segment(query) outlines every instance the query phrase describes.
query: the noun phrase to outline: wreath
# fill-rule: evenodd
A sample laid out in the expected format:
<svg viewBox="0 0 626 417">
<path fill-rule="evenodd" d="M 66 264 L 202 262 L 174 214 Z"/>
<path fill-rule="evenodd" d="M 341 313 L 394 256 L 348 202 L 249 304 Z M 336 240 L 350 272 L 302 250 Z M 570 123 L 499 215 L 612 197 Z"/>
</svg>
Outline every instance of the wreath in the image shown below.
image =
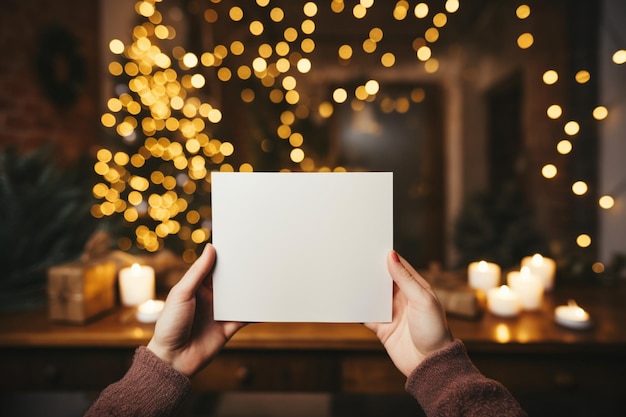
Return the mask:
<svg viewBox="0 0 626 417">
<path fill-rule="evenodd" d="M 38 43 L 38 51 L 36 61 L 37 72 L 45 95 L 54 103 L 62 107 L 67 107 L 75 102 L 85 82 L 85 61 L 79 52 L 79 43 L 76 37 L 66 29 L 58 26 L 53 26 L 43 31 L 40 35 Z"/>
</svg>

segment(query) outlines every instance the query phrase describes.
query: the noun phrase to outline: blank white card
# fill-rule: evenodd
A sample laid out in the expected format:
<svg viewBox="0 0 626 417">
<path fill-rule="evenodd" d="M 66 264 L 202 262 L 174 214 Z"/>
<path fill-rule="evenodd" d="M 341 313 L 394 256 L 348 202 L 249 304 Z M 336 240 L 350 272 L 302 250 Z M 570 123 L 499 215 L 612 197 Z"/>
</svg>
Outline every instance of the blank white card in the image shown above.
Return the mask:
<svg viewBox="0 0 626 417">
<path fill-rule="evenodd" d="M 249 322 L 387 322 L 391 320 L 392 304 L 392 281 L 386 266 L 386 256 L 393 246 L 393 173 L 229 173 L 213 172 L 212 177 L 212 233 L 217 259 L 213 280 L 215 319 Z"/>
</svg>

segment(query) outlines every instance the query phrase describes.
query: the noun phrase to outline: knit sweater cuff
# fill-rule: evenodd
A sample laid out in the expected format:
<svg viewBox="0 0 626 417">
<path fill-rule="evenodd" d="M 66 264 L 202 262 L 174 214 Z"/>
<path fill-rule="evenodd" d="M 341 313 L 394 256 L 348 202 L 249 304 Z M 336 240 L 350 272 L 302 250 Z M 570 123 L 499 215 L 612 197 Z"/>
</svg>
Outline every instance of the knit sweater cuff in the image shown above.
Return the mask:
<svg viewBox="0 0 626 417">
<path fill-rule="evenodd" d="M 459 415 L 488 415 L 511 416 L 524 416 L 525 414 L 517 402 L 503 385 L 496 381 L 485 377 L 473 364 L 467 354 L 464 344 L 458 339 L 446 347 L 430 355 L 409 375 L 406 385 L 406 390 L 415 397 L 426 414 L 430 416 Z"/>
<path fill-rule="evenodd" d="M 125 377 L 135 381 L 145 381 L 143 392 L 149 397 L 159 396 L 160 397 L 167 396 L 171 397 L 168 401 L 174 401 L 187 395 L 191 389 L 191 384 L 190 379 L 176 370 L 157 356 L 145 346 L 141 346 L 136 349 L 135 356 L 133 363 Z"/>
<path fill-rule="evenodd" d="M 188 378 L 171 367 L 159 358 L 144 345 L 136 349 L 132 364 L 122 379 L 106 388 L 88 412 L 87 416 L 124 416 L 129 415 L 158 416 L 173 415 L 191 390 L 191 383 Z"/>
</svg>

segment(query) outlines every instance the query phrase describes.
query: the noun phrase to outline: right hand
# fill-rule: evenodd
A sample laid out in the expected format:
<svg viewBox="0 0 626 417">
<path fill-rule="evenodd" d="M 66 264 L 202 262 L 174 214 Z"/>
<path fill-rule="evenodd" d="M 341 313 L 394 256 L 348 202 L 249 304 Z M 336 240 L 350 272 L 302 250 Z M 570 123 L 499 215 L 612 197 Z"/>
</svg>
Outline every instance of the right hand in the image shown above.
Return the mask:
<svg viewBox="0 0 626 417">
<path fill-rule="evenodd" d="M 444 311 L 434 292 L 426 280 L 418 274 L 415 270 L 405 259 L 400 257 L 394 250 L 387 255 L 387 266 L 394 283 L 393 308 L 392 321 L 388 323 L 366 323 L 365 326 L 374 331 L 387 351 L 395 366 L 407 377 L 428 355 L 452 343 L 453 339 L 448 329 Z"/>
</svg>

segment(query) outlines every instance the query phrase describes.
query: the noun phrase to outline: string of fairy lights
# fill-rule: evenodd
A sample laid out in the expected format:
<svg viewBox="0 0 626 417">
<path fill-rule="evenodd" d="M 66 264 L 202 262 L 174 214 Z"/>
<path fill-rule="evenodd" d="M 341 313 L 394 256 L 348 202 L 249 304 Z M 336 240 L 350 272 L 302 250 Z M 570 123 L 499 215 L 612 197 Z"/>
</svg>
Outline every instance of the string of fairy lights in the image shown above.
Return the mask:
<svg viewBox="0 0 626 417">
<path fill-rule="evenodd" d="M 580 133 L 581 129 L 580 123 L 576 120 L 568 120 L 563 122 L 563 132 L 566 138 L 558 140 L 555 147 L 556 152 L 561 155 L 569 155 L 574 149 L 573 138 Z M 598 200 L 598 207 L 607 210 L 614 207 L 617 194 L 623 190 L 617 189 L 612 193 L 601 195 Z M 546 110 L 546 116 L 552 120 L 560 120 L 565 112 L 560 104 L 550 104 Z M 577 180 L 571 184 L 571 192 L 577 196 L 584 196 L 589 190 L 589 186 L 585 180 Z M 559 79 L 559 73 L 553 69 L 547 69 L 542 76 L 542 81 L 547 87 L 556 84 Z M 531 33 L 521 33 L 517 40 L 517 44 L 520 49 L 529 49 L 535 41 Z M 594 107 L 592 111 L 592 117 L 598 121 L 603 121 L 610 115 L 607 107 L 601 104 Z M 555 163 L 546 163 L 540 171 L 544 178 L 549 179 L 555 178 L 559 171 Z M 581 85 L 589 82 L 592 76 L 588 70 L 580 69 L 574 76 L 576 83 Z M 576 238 L 576 244 L 583 249 L 592 245 L 592 237 L 587 233 L 581 233 Z M 612 56 L 612 63 L 619 65 L 626 63 L 626 49 L 617 49 Z M 524 20 L 530 17 L 531 13 L 530 7 L 524 4 L 517 7 L 516 15 L 519 20 Z M 600 262 L 596 262 L 592 267 L 594 271 L 598 273 L 603 272 L 605 266 Z"/>
<path fill-rule="evenodd" d="M 207 93 L 207 86 L 214 82 L 227 83 L 233 79 L 255 82 L 260 88 L 242 87 L 240 94 L 241 103 L 266 101 L 268 105 L 282 105 L 276 131 L 258 143 L 262 152 L 287 148 L 288 164 L 282 170 L 323 171 L 345 171 L 344 166 L 326 167 L 306 147 L 312 140 L 298 126 L 298 121 L 313 117 L 326 120 L 332 116 L 337 105 L 348 103 L 354 111 L 362 110 L 366 103 L 376 103 L 383 112 L 407 112 L 410 106 L 426 99 L 424 90 L 417 88 L 400 97 L 387 95 L 376 79 L 368 79 L 355 87 L 338 86 L 325 98 L 312 97 L 304 87 L 306 75 L 314 68 L 316 21 L 320 7 L 329 7 L 334 14 L 362 20 L 371 12 L 375 0 L 361 0 L 349 6 L 342 0 L 333 0 L 321 6 L 312 1 L 304 2 L 299 11 L 303 19 L 298 26 L 288 26 L 286 16 L 288 9 L 263 0 L 218 8 L 207 6 L 202 15 L 205 25 L 227 20 L 246 27 L 245 33 L 228 44 L 216 44 L 201 53 L 195 53 L 176 43 L 177 33 L 175 26 L 167 23 L 160 0 L 138 0 L 134 10 L 144 21 L 133 28 L 132 42 L 126 44 L 118 39 L 110 40 L 109 49 L 116 58 L 108 66 L 109 73 L 119 81 L 101 119 L 103 126 L 114 130 L 121 139 L 119 145 L 99 150 L 94 170 L 104 179 L 93 187 L 93 194 L 100 201 L 91 208 L 95 218 L 119 215 L 134 229 L 134 239 L 123 238 L 118 242 L 121 250 L 135 246 L 153 252 L 163 248 L 165 240 L 175 235 L 184 245 L 183 259 L 193 262 L 198 246 L 210 239 L 210 172 L 214 170 L 250 172 L 256 168 L 249 161 L 236 166 L 229 162 L 236 151 L 234 143 L 214 135 L 223 117 L 219 98 Z M 432 51 L 451 16 L 460 9 L 459 0 L 448 0 L 437 6 L 401 0 L 385 3 L 396 22 L 418 21 L 427 28 L 408 41 L 408 50 L 426 73 L 437 73 L 441 64 Z M 342 43 L 336 50 L 338 65 L 347 66 L 356 54 L 367 55 L 383 70 L 394 67 L 399 59 L 397 53 L 384 47 L 385 28 L 373 27 L 363 35 L 362 43 Z M 527 49 L 534 44 L 532 33 L 522 33 L 517 40 L 518 48 Z M 557 144 L 557 151 L 564 156 L 573 149 L 572 140 L 564 139 Z M 557 120 L 564 114 L 561 106 L 554 104 L 547 109 L 547 117 Z M 531 12 L 529 5 L 521 5 L 515 10 L 518 20 L 529 19 Z M 568 121 L 563 128 L 567 136 L 577 135 L 579 128 L 577 121 Z M 546 164 L 542 170 L 543 177 L 552 178 L 559 172 L 555 164 Z M 559 79 L 555 70 L 544 73 L 544 83 L 549 86 Z M 608 108 L 599 105 L 593 112 L 598 121 L 608 117 Z M 581 181 L 573 186 L 573 192 L 578 195 L 586 193 L 587 185 Z M 615 196 L 602 196 L 600 207 L 611 208 Z M 613 59 L 618 65 L 626 61 L 626 51 L 618 51 Z M 585 83 L 591 75 L 584 70 L 575 75 L 578 82 Z M 252 8 L 264 11 L 268 20 L 258 19 L 259 13 L 248 13 Z M 271 43 L 264 35 L 270 26 L 274 29 Z M 584 248 L 587 244 L 581 234 L 577 243 Z M 167 43 L 175 46 L 166 51 L 162 45 Z M 289 144 L 278 149 L 273 143 Z M 216 5 L 222 0 L 209 0 Z"/>
</svg>

